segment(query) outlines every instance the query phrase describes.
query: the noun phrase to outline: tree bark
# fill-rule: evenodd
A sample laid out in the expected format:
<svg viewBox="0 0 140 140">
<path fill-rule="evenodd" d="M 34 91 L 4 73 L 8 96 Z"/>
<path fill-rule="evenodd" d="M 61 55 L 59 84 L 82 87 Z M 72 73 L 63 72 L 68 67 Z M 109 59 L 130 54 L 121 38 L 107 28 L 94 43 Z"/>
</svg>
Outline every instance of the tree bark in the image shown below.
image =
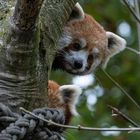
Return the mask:
<svg viewBox="0 0 140 140">
<path fill-rule="evenodd" d="M 57 48 L 57 41 L 61 33 L 62 28 L 68 19 L 71 12 L 75 4 L 75 0 L 47 0 L 43 2 L 43 0 L 17 0 L 16 7 L 11 17 L 10 15 L 11 11 L 7 7 L 8 12 L 5 12 L 4 16 L 0 16 L 0 79 L 0 102 L 8 106 L 14 111 L 18 111 L 18 107 L 22 106 L 30 110 L 39 107 L 46 106 L 47 102 L 47 83 L 54 55 Z M 0 0 L 0 10 L 5 1 L 13 6 L 13 1 L 8 1 Z"/>
</svg>

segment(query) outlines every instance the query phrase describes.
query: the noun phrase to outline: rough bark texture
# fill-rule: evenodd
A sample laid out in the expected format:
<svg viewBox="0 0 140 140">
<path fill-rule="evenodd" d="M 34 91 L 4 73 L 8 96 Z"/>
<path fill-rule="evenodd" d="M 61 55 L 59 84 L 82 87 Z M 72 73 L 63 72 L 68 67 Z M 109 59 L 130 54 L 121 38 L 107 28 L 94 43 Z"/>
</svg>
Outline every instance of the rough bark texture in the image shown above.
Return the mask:
<svg viewBox="0 0 140 140">
<path fill-rule="evenodd" d="M 12 18 L 15 25 L 15 26 L 21 30 L 25 31 L 30 30 L 35 28 L 34 25 L 35 27 L 36 20 L 38 16 L 39 12 L 43 2 L 43 0 L 17 0 L 17 1 L 14 12 L 13 17 L 14 18 Z"/>
<path fill-rule="evenodd" d="M 47 90 L 47 86 L 48 74 L 50 70 L 52 61 L 57 47 L 56 42 L 61 33 L 63 26 L 67 20 L 75 4 L 75 0 L 45 0 L 41 8 L 42 0 L 18 0 L 16 6 L 14 14 L 10 16 L 11 10 L 9 10 L 13 5 L 13 1 L 0 0 L 0 10 L 3 6 L 5 10 L 4 13 L 0 15 L 0 77 L 0 102 L 4 103 L 10 107 L 14 110 L 18 111 L 18 107 L 22 106 L 28 109 L 32 109 L 38 107 L 46 106 L 47 98 L 46 94 Z M 41 7 L 40 15 L 38 19 L 39 11 Z"/>
</svg>

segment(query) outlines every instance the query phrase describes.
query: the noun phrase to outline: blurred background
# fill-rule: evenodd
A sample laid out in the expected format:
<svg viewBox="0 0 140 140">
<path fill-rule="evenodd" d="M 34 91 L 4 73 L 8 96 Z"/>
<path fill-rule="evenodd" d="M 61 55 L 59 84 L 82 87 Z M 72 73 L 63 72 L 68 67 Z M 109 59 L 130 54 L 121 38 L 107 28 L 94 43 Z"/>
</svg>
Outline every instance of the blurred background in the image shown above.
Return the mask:
<svg viewBox="0 0 140 140">
<path fill-rule="evenodd" d="M 112 117 L 112 111 L 107 107 L 110 105 L 116 107 L 131 118 L 138 124 L 140 124 L 140 112 L 134 104 L 122 93 L 118 87 L 112 83 L 103 72 L 98 69 L 95 74 L 91 74 L 86 76 L 73 76 L 67 73 L 62 72 L 58 71 L 52 73 L 51 78 L 56 81 L 61 85 L 66 84 L 76 84 L 80 86 L 83 90 L 83 94 L 80 98 L 79 103 L 77 107 L 80 117 L 78 118 L 73 118 L 71 125 L 79 125 L 93 127 L 128 127 L 133 126 L 124 120 L 120 117 Z M 80 2 L 83 7 L 85 12 L 93 16 L 106 30 L 111 31 L 123 37 L 127 40 L 127 46 L 134 49 L 139 50 L 138 36 L 139 30 L 135 19 L 130 12 L 124 3 L 120 0 L 84 0 Z M 140 105 L 140 57 L 136 54 L 126 49 L 126 50 L 117 55 L 110 60 L 106 69 L 106 70 Z M 73 130 L 68 129 L 63 136 L 68 140 L 140 140 L 140 132 L 133 132 L 129 133 L 125 132 L 93 132 Z M 135 0 L 129 0 L 130 5 L 134 8 L 135 6 Z"/>
</svg>

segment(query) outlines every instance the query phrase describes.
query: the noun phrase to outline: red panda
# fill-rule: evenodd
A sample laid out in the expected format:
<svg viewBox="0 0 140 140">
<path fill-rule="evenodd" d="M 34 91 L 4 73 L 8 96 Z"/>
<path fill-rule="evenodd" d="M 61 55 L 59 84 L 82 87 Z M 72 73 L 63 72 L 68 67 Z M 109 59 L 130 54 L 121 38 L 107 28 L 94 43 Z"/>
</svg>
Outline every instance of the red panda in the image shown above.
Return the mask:
<svg viewBox="0 0 140 140">
<path fill-rule="evenodd" d="M 77 3 L 71 15 L 69 20 L 63 29 L 63 32 L 58 42 L 58 47 L 59 47 L 54 60 L 52 67 L 54 69 L 60 69 L 68 72 L 69 73 L 77 75 L 85 75 L 90 73 L 95 70 L 97 66 L 105 67 L 110 58 L 121 51 L 125 49 L 126 43 L 126 41 L 122 38 L 115 34 L 111 32 L 105 31 L 104 29 L 94 18 L 87 14 L 84 14 L 84 12 L 80 5 Z"/>
<path fill-rule="evenodd" d="M 51 81 L 49 79 L 48 86 L 48 104 L 47 106 L 51 108 L 63 109 L 62 110 L 64 111 L 65 117 L 65 124 L 69 124 L 70 120 L 71 120 L 72 116 L 77 116 L 78 114 L 76 109 L 76 105 L 79 97 L 82 91 L 78 86 L 74 85 L 65 85 L 61 86 L 56 83 L 57 82 Z"/>
</svg>

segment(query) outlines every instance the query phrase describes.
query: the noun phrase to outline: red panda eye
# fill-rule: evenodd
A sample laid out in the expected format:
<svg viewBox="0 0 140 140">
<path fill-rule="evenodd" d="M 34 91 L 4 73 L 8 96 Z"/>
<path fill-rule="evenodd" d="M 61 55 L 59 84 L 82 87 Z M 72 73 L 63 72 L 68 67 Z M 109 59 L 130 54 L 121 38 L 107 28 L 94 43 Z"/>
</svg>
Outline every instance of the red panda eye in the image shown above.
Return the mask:
<svg viewBox="0 0 140 140">
<path fill-rule="evenodd" d="M 78 51 L 79 50 L 81 49 L 81 45 L 78 43 L 74 43 L 73 46 L 74 49 Z"/>
<path fill-rule="evenodd" d="M 93 60 L 93 55 L 90 54 L 88 57 L 89 62 L 90 61 Z"/>
</svg>

